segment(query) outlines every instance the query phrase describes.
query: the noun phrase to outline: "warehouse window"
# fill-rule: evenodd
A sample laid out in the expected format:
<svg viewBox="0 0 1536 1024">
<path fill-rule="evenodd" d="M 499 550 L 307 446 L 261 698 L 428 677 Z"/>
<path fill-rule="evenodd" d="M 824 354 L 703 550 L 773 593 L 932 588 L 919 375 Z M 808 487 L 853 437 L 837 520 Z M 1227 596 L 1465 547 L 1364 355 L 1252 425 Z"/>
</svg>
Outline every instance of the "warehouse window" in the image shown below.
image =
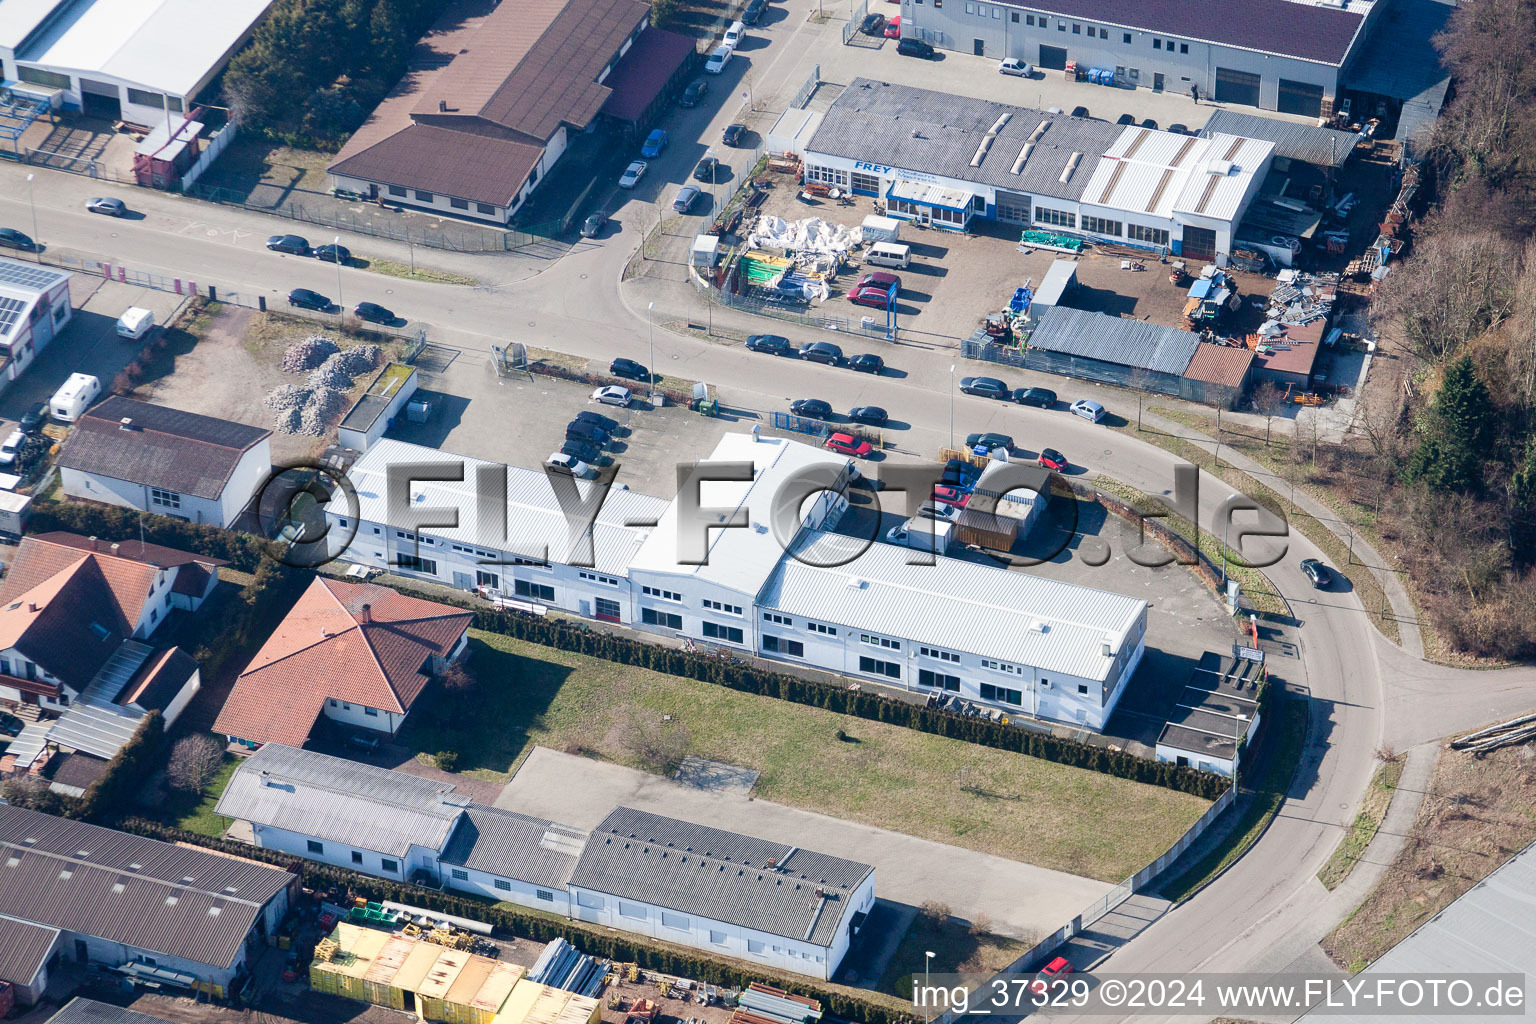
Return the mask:
<svg viewBox="0 0 1536 1024">
<path fill-rule="evenodd" d="M 1126 227 L 1126 238 L 1147 243 L 1158 246 L 1167 246 L 1169 242 L 1169 231 L 1162 229 L 1157 229 L 1129 223 Z"/>
<path fill-rule="evenodd" d="M 961 660 L 959 655 L 953 652 L 943 650 L 926 646 L 919 646 L 919 653 L 924 656 L 958 664 Z"/>
<path fill-rule="evenodd" d="M 865 633 L 860 636 L 861 642 L 868 645 L 899 651 L 901 647 L 900 641 L 887 638 L 872 634 Z"/>
<path fill-rule="evenodd" d="M 918 685 L 942 689 L 954 692 L 960 692 L 960 678 L 954 675 L 934 672 L 926 669 L 920 669 L 918 675 Z"/>
<path fill-rule="evenodd" d="M 1066 32 L 1066 22 L 1062 21 L 1058 21 L 1057 28 L 1059 32 Z"/>
<path fill-rule="evenodd" d="M 742 628 L 717 624 L 709 621 L 703 621 L 702 626 L 703 635 L 708 638 L 723 640 L 735 644 L 742 644 L 744 640 L 744 633 Z"/>
<path fill-rule="evenodd" d="M 1127 32 L 1123 34 L 1123 44 L 1128 45 L 1132 43 L 1132 37 L 1131 33 Z"/>
<path fill-rule="evenodd" d="M 454 880 L 461 881 L 467 881 L 469 877 L 467 871 L 460 869 L 451 869 L 451 876 Z"/>
<path fill-rule="evenodd" d="M 484 215 L 494 215 L 496 212 L 496 206 L 486 203 L 476 203 L 477 212 Z"/>
<path fill-rule="evenodd" d="M 747 944 L 748 952 L 753 954 L 764 955 L 766 948 L 765 943 L 761 941 L 749 939 Z"/>
<path fill-rule="evenodd" d="M 595 598 L 595 617 L 602 621 L 621 622 L 621 608 L 619 602 L 603 598 Z"/>
<path fill-rule="evenodd" d="M 46 86 L 68 91 L 71 87 L 71 80 L 69 76 L 40 69 L 17 65 L 17 73 L 20 80 L 28 83 Z"/>
<path fill-rule="evenodd" d="M 1162 42 L 1160 38 L 1155 37 L 1152 39 L 1152 43 L 1154 50 L 1162 50 Z"/>
<path fill-rule="evenodd" d="M 423 558 L 415 555 L 397 554 L 396 565 L 400 568 L 435 576 L 437 572 L 436 560 Z"/>
<path fill-rule="evenodd" d="M 177 509 L 181 508 L 181 497 L 179 493 L 159 488 L 152 487 L 150 490 L 151 494 L 151 504 Z"/>
<path fill-rule="evenodd" d="M 455 209 L 466 210 L 469 208 L 469 204 L 467 200 L 456 198 L 450 198 L 450 206 Z"/>
<path fill-rule="evenodd" d="M 1188 54 L 1189 50 L 1189 46 L 1188 43 L 1180 43 L 1180 54 Z"/>
<path fill-rule="evenodd" d="M 784 654 L 793 657 L 803 657 L 804 653 L 803 643 L 799 641 L 765 634 L 762 639 L 764 651 Z"/>
<path fill-rule="evenodd" d="M 1015 11 L 1011 13 L 1011 22 L 1015 24 L 1019 23 L 1020 19 L 1019 12 Z"/>
<path fill-rule="evenodd" d="M 514 580 L 514 593 L 519 596 L 551 603 L 555 600 L 555 592 L 553 587 L 522 580 Z"/>
<path fill-rule="evenodd" d="M 1056 210 L 1037 206 L 1034 210 L 1034 218 L 1036 223 L 1042 223 L 1071 229 L 1076 227 L 1076 214 L 1069 212 Z"/>
<path fill-rule="evenodd" d="M 493 884 L 496 889 L 504 891 L 510 891 L 512 887 L 510 881 L 498 878 L 493 880 Z"/>
<path fill-rule="evenodd" d="M 683 601 L 683 596 L 679 593 L 648 586 L 642 586 L 642 593 L 647 596 L 658 597 L 667 600 L 680 603 Z"/>
<path fill-rule="evenodd" d="M 363 854 L 359 851 L 351 851 L 351 861 L 355 864 L 363 864 Z"/>
<path fill-rule="evenodd" d="M 1026 24 L 1030 26 L 1036 25 L 1036 20 L 1034 15 L 1026 15 Z"/>
<path fill-rule="evenodd" d="M 679 614 L 660 612 L 645 607 L 642 611 L 642 623 L 649 625 L 661 626 L 675 630 L 681 630 L 683 626 L 682 618 Z"/>
<path fill-rule="evenodd" d="M 982 699 L 1019 706 L 1023 703 L 1022 693 L 1018 690 L 983 683 L 980 687 L 980 695 Z"/>
<path fill-rule="evenodd" d="M 605 906 L 605 902 L 603 896 L 583 891 L 578 891 L 577 896 L 577 902 L 579 906 L 591 909 L 602 910 Z"/>
<path fill-rule="evenodd" d="M 621 899 L 618 904 L 620 916 L 636 920 L 644 920 L 648 917 L 645 905 L 630 902 Z"/>
<path fill-rule="evenodd" d="M 1010 674 L 1024 674 L 1023 670 L 1019 667 L 1009 663 L 1000 662 L 996 660 L 983 658 L 980 663 L 983 667 Z"/>
<path fill-rule="evenodd" d="M 499 589 L 499 574 L 482 570 L 476 570 L 476 586 L 485 588 L 494 589 Z"/>
<path fill-rule="evenodd" d="M 406 197 L 408 194 L 408 190 L 404 187 L 393 185 L 389 185 L 387 188 L 388 193 L 393 196 L 402 197 Z"/>
<path fill-rule="evenodd" d="M 1076 23 L 1072 24 L 1072 34 L 1081 34 L 1081 25 Z"/>
<path fill-rule="evenodd" d="M 128 88 L 127 93 L 129 102 L 136 105 L 165 109 L 165 99 L 164 94 L 132 88 Z"/>
<path fill-rule="evenodd" d="M 1082 229 L 1088 233 L 1119 237 L 1122 233 L 1122 222 L 1085 215 L 1082 218 Z"/>
<path fill-rule="evenodd" d="M 777 613 L 772 613 L 764 612 L 763 617 L 764 621 L 772 622 L 780 625 L 792 627 L 794 625 L 792 617 L 782 615 Z"/>
<path fill-rule="evenodd" d="M 690 920 L 687 916 L 663 910 L 661 913 L 661 922 L 663 926 L 678 930 L 688 930 L 690 927 Z"/>
<path fill-rule="evenodd" d="M 849 184 L 849 171 L 817 165 L 808 165 L 805 172 L 807 181 L 818 181 L 826 184 L 843 186 Z"/>
<path fill-rule="evenodd" d="M 542 901 L 553 902 L 554 900 L 554 894 L 552 891 L 541 889 L 537 889 L 535 894 L 537 899 Z"/>
<path fill-rule="evenodd" d="M 1086 694 L 1090 691 L 1086 684 L 1078 684 L 1078 690 L 1079 694 Z"/>
<path fill-rule="evenodd" d="M 901 675 L 901 668 L 899 663 L 893 663 L 862 656 L 859 659 L 859 670 L 864 673 L 882 675 L 892 678 L 899 679 Z"/>
<path fill-rule="evenodd" d="M 710 930 L 710 942 L 719 945 L 725 945 L 727 942 L 727 934 L 722 931 Z"/>
<path fill-rule="evenodd" d="M 363 709 L 365 716 L 373 717 L 377 717 L 379 713 L 377 709 L 365 706 Z"/>
<path fill-rule="evenodd" d="M 381 858 L 381 869 L 388 873 L 397 873 L 399 870 L 398 862 L 394 860 L 385 858 Z"/>
<path fill-rule="evenodd" d="M 1099 38 L 1103 40 L 1108 40 L 1108 30 L 1104 28 L 1099 28 Z"/>
<path fill-rule="evenodd" d="M 434 193 L 427 191 L 417 189 L 415 192 L 415 199 L 422 202 L 431 202 L 435 201 Z"/>
<path fill-rule="evenodd" d="M 322 842 L 310 840 L 307 843 L 307 850 L 309 853 L 320 854 L 324 854 L 324 847 Z"/>
<path fill-rule="evenodd" d="M 580 578 L 610 586 L 617 587 L 621 585 L 621 580 L 616 578 L 595 573 L 590 571 L 583 570 L 578 572 L 579 579 Z"/>
<path fill-rule="evenodd" d="M 809 621 L 806 625 L 806 630 L 832 636 L 837 636 L 839 631 L 834 627 Z"/>
<path fill-rule="evenodd" d="M 738 616 L 742 614 L 742 607 L 709 599 L 705 599 L 700 602 L 704 607 Z"/>
</svg>

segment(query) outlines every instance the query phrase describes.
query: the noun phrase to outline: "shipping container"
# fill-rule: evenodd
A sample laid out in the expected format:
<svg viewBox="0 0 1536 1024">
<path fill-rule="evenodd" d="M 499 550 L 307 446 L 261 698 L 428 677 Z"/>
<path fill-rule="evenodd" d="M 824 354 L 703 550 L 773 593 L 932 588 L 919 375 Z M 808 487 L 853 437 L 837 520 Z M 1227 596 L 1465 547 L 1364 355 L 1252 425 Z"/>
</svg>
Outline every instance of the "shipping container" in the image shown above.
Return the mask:
<svg viewBox="0 0 1536 1024">
<path fill-rule="evenodd" d="M 413 993 L 417 991 L 443 951 L 443 947 L 418 940 L 394 979 L 394 984 L 403 991 Z"/>
<path fill-rule="evenodd" d="M 407 1009 L 407 993 L 396 985 L 396 979 L 401 967 L 417 943 L 407 938 L 391 938 L 381 949 L 370 970 L 365 973 L 363 979 L 367 1002 L 400 1010 Z"/>
<path fill-rule="evenodd" d="M 525 975 L 525 970 L 522 966 L 497 961 L 490 975 L 480 990 L 470 1002 L 475 1013 L 474 1024 L 491 1024 L 514 989 Z"/>
</svg>

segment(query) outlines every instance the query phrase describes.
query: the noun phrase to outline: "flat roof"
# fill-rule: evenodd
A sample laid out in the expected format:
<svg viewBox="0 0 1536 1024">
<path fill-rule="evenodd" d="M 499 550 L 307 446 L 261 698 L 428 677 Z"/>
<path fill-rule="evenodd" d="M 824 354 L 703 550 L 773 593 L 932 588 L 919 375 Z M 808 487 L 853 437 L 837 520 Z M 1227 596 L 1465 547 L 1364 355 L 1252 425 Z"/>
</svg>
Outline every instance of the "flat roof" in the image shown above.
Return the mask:
<svg viewBox="0 0 1536 1024">
<path fill-rule="evenodd" d="M 1193 670 L 1158 738 L 1157 746 L 1230 761 L 1235 755 L 1238 741 L 1252 725 L 1258 711 L 1257 692 L 1261 674 L 1260 665 L 1255 662 L 1207 653 Z"/>
<path fill-rule="evenodd" d="M 1028 347 L 1169 374 L 1182 375 L 1196 352 L 1200 337 L 1192 333 L 1147 322 L 1054 305 L 1046 310 L 1028 341 Z"/>
<path fill-rule="evenodd" d="M 67 0 L 0 0 L 0 48 L 15 51 L 34 30 Z"/>
<path fill-rule="evenodd" d="M 367 390 L 341 421 L 340 427 L 367 432 L 379 418 L 416 371 L 414 367 L 398 363 L 388 363 L 378 372 Z"/>
<path fill-rule="evenodd" d="M 55 22 L 17 54 L 18 62 L 57 69 L 107 76 L 173 96 L 184 97 L 196 90 L 275 0 L 122 0 L 76 0 Z"/>
</svg>

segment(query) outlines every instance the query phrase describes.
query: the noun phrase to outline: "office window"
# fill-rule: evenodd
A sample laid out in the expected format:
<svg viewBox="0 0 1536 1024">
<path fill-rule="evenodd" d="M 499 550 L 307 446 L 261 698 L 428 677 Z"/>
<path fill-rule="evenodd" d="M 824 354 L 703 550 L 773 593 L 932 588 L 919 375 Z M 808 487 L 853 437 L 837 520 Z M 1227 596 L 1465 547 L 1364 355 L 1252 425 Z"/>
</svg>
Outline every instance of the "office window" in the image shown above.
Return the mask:
<svg viewBox="0 0 1536 1024">
<path fill-rule="evenodd" d="M 703 635 L 708 638 L 724 640 L 731 643 L 740 644 L 744 643 L 744 633 L 742 628 L 717 624 L 709 621 L 703 621 L 702 626 Z"/>
<path fill-rule="evenodd" d="M 1076 227 L 1076 215 L 1070 212 L 1062 211 L 1036 206 L 1034 210 L 1034 218 L 1036 222 L 1072 229 Z"/>
<path fill-rule="evenodd" d="M 749 939 L 747 944 L 748 952 L 761 955 L 765 953 L 765 943 L 758 940 Z"/>
<path fill-rule="evenodd" d="M 553 586 L 533 583 L 522 580 L 514 580 L 514 592 L 517 596 L 526 597 L 536 600 L 551 603 L 555 600 L 555 592 Z"/>
<path fill-rule="evenodd" d="M 1189 50 L 1189 46 L 1188 43 L 1180 43 L 1180 48 L 1179 52 L 1182 54 L 1188 54 Z"/>
<path fill-rule="evenodd" d="M 377 709 L 365 706 L 363 709 L 365 716 L 373 717 L 377 717 L 379 713 Z"/>
<path fill-rule="evenodd" d="M 1023 697 L 1021 691 L 984 683 L 980 687 L 980 695 L 982 699 L 1019 706 L 1023 705 Z"/>
<path fill-rule="evenodd" d="M 469 208 L 469 204 L 467 200 L 456 198 L 450 198 L 450 206 L 455 209 L 466 210 Z"/>
<path fill-rule="evenodd" d="M 648 917 L 645 905 L 630 902 L 621 899 L 618 904 L 619 908 L 619 912 L 622 917 L 637 920 L 644 920 Z"/>
<path fill-rule="evenodd" d="M 495 215 L 497 209 L 494 205 L 486 203 L 476 203 L 477 212 L 484 215 Z"/>
<path fill-rule="evenodd" d="M 1140 241 L 1159 246 L 1167 246 L 1169 242 L 1169 231 L 1162 229 L 1156 229 L 1129 223 L 1126 227 L 1126 237 L 1136 241 Z"/>
<path fill-rule="evenodd" d="M 399 870 L 398 862 L 394 860 L 385 858 L 381 858 L 381 867 L 383 871 L 396 874 Z"/>
<path fill-rule="evenodd" d="M 387 188 L 388 194 L 392 196 L 405 197 L 408 195 L 408 190 L 403 187 L 390 184 Z"/>
<path fill-rule="evenodd" d="M 839 631 L 834 627 L 809 621 L 806 625 L 806 630 L 832 636 L 837 636 Z"/>
<path fill-rule="evenodd" d="M 589 571 L 583 570 L 578 572 L 579 578 L 609 586 L 617 587 L 621 585 L 621 580 L 608 576 Z"/>
<path fill-rule="evenodd" d="M 704 607 L 734 615 L 742 615 L 742 610 L 741 606 L 705 599 L 700 602 Z"/>
<path fill-rule="evenodd" d="M 419 557 L 415 555 L 399 554 L 396 561 L 399 568 L 436 576 L 437 572 L 436 560 Z"/>
<path fill-rule="evenodd" d="M 510 891 L 512 887 L 510 881 L 498 878 L 493 880 L 494 888 L 504 891 Z"/>
<path fill-rule="evenodd" d="M 1086 232 L 1103 235 L 1114 236 L 1120 236 L 1122 232 L 1122 226 L 1120 222 L 1092 216 L 1085 214 L 1082 218 L 1082 229 Z"/>
<path fill-rule="evenodd" d="M 482 570 L 476 570 L 476 582 L 477 586 L 492 589 L 499 589 L 499 574 Z"/>
<path fill-rule="evenodd" d="M 936 672 L 926 669 L 920 669 L 918 675 L 918 685 L 942 689 L 954 692 L 960 692 L 960 680 L 958 676 Z"/>
<path fill-rule="evenodd" d="M 1072 34 L 1081 34 L 1081 25 L 1076 23 L 1072 24 Z"/>
<path fill-rule="evenodd" d="M 992 17 L 995 21 L 996 20 L 1000 19 L 1001 13 L 1001 9 L 998 7 L 994 7 L 991 9 Z"/>
<path fill-rule="evenodd" d="M 1102 27 L 1098 30 L 1099 34 L 1099 38 L 1104 40 L 1108 40 L 1108 30 Z"/>
<path fill-rule="evenodd" d="M 467 871 L 460 869 L 451 869 L 451 876 L 454 880 L 463 881 L 467 881 L 469 877 Z"/>
<path fill-rule="evenodd" d="M 792 617 L 782 615 L 777 613 L 770 613 L 764 612 L 763 617 L 764 621 L 772 622 L 780 625 L 792 627 L 794 625 Z"/>
<path fill-rule="evenodd" d="M 675 602 L 681 603 L 684 597 L 679 593 L 643 585 L 642 592 L 644 595 L 656 597 Z"/>
<path fill-rule="evenodd" d="M 1152 39 L 1152 43 L 1154 50 L 1162 50 L 1162 42 L 1159 38 L 1155 37 Z"/>
<path fill-rule="evenodd" d="M 920 646 L 919 653 L 924 656 L 934 658 L 939 660 L 958 664 L 961 660 L 959 655 L 956 653 L 926 646 Z"/>
<path fill-rule="evenodd" d="M 1019 12 L 1015 11 L 1011 13 L 1011 22 L 1015 24 L 1019 23 L 1020 19 Z"/>
<path fill-rule="evenodd" d="M 1086 695 L 1089 691 L 1088 685 L 1084 684 L 1078 684 L 1078 693 Z"/>
<path fill-rule="evenodd" d="M 973 14 L 975 13 L 974 9 L 975 5 L 972 3 L 966 3 L 966 14 Z"/>
<path fill-rule="evenodd" d="M 605 905 L 605 899 L 600 895 L 589 893 L 583 890 L 578 890 L 576 896 L 578 905 L 585 908 L 601 910 Z"/>
<path fill-rule="evenodd" d="M 307 840 L 307 850 L 309 853 L 320 854 L 324 854 L 324 847 L 322 842 L 311 840 Z"/>
<path fill-rule="evenodd" d="M 1036 22 L 1035 16 L 1031 14 L 1026 16 L 1026 24 L 1029 26 L 1034 26 Z"/>
<path fill-rule="evenodd" d="M 175 509 L 179 509 L 181 505 L 179 493 L 159 488 L 152 487 L 150 491 L 152 504 Z"/>
<path fill-rule="evenodd" d="M 861 642 L 868 645 L 899 651 L 902 647 L 899 641 L 868 633 L 860 635 Z"/>
<path fill-rule="evenodd" d="M 764 650 L 771 652 L 783 654 L 794 657 L 804 657 L 803 642 L 766 634 L 762 637 Z"/>
<path fill-rule="evenodd" d="M 710 942 L 719 945 L 725 945 L 727 941 L 726 934 L 722 931 L 710 930 Z"/>
<path fill-rule="evenodd" d="M 1129 45 L 1132 41 L 1132 37 L 1131 33 L 1127 32 L 1123 34 L 1123 44 Z"/>
<path fill-rule="evenodd" d="M 541 901 L 552 902 L 554 901 L 554 894 L 552 891 L 541 889 L 536 889 L 536 898 Z"/>
<path fill-rule="evenodd" d="M 862 656 L 859 659 L 859 671 L 870 674 L 884 675 L 890 678 L 899 679 L 901 675 L 901 668 L 899 663 L 893 663 Z"/>
<path fill-rule="evenodd" d="M 688 930 L 690 927 L 690 920 L 687 916 L 664 910 L 661 913 L 661 922 L 663 926 L 674 929 L 681 930 Z"/>
<path fill-rule="evenodd" d="M 433 202 L 435 198 L 433 193 L 419 189 L 415 191 L 415 199 L 421 202 Z"/>
<path fill-rule="evenodd" d="M 351 861 L 355 864 L 363 864 L 363 854 L 359 851 L 351 851 Z"/>
<path fill-rule="evenodd" d="M 675 630 L 681 630 L 684 622 L 679 614 L 660 612 L 645 607 L 642 611 L 642 622 L 645 624 L 659 626 Z"/>
<path fill-rule="evenodd" d="M 1066 32 L 1066 22 L 1062 21 L 1058 21 L 1057 28 L 1059 32 Z"/>
</svg>

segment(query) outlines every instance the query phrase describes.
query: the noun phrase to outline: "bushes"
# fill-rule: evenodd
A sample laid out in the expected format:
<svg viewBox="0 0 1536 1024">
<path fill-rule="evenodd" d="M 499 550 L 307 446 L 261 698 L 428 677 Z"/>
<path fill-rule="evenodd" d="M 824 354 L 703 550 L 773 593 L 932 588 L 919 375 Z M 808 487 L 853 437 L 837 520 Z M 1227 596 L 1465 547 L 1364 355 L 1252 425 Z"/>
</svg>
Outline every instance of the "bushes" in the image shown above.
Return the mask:
<svg viewBox="0 0 1536 1024">
<path fill-rule="evenodd" d="M 131 508 L 83 502 L 42 502 L 34 504 L 28 526 L 28 533 L 40 533 L 58 530 L 99 537 L 105 542 L 139 540 L 141 535 L 146 542 L 223 559 L 240 572 L 254 572 L 267 561 L 263 554 L 265 544 L 254 536 L 165 516 L 143 513 Z"/>
<path fill-rule="evenodd" d="M 164 722 L 159 710 L 151 710 L 131 740 L 121 748 L 109 763 L 104 774 L 87 788 L 80 801 L 77 816 L 85 820 L 100 823 L 110 821 L 122 813 L 122 809 L 131 805 L 133 792 L 158 768 L 164 744 Z"/>
</svg>

